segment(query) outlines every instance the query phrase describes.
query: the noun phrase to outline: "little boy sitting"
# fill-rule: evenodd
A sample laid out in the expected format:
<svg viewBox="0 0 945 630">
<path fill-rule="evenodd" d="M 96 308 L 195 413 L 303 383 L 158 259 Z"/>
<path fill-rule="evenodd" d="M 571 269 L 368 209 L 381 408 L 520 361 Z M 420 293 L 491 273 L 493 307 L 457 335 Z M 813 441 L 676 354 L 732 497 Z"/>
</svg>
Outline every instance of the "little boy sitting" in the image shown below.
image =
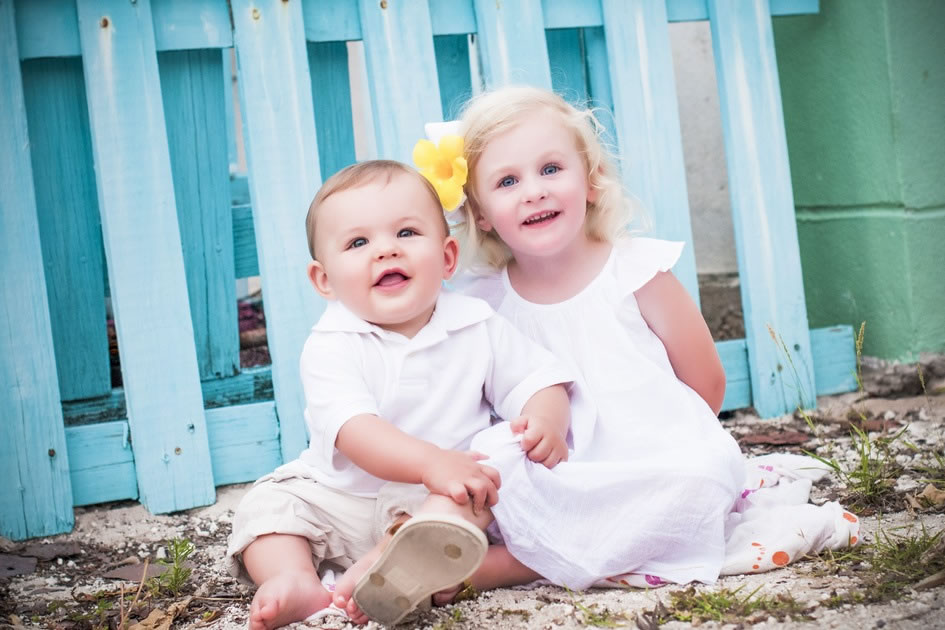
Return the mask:
<svg viewBox="0 0 945 630">
<path fill-rule="evenodd" d="M 305 344 L 300 363 L 311 444 L 299 457 L 256 482 L 237 508 L 226 558 L 231 573 L 259 585 L 251 606 L 250 629 L 272 628 L 303 619 L 335 602 L 358 624 L 371 618 L 386 624 L 394 624 L 431 594 L 456 585 L 473 573 L 485 556 L 486 540 L 481 530 L 489 524 L 500 481 L 498 471 L 477 462 L 482 456 L 467 451 L 474 434 L 489 427 L 492 410 L 503 419 L 526 416 L 528 432 L 545 437 L 548 447 L 566 457 L 570 402 L 564 385 L 573 378 L 550 354 L 524 337 L 481 300 L 443 291 L 441 283 L 455 272 L 459 244 L 451 237 L 435 189 L 417 171 L 396 161 L 370 161 L 348 167 L 328 179 L 313 200 L 305 222 L 312 261 L 307 271 L 314 288 L 330 302 Z M 390 506 L 377 505 L 378 489 L 387 481 L 421 485 L 397 498 L 399 511 L 414 516 L 388 535 Z M 321 583 L 317 571 L 323 561 L 347 570 L 332 596 Z M 357 585 L 362 611 L 350 596 Z"/>
</svg>

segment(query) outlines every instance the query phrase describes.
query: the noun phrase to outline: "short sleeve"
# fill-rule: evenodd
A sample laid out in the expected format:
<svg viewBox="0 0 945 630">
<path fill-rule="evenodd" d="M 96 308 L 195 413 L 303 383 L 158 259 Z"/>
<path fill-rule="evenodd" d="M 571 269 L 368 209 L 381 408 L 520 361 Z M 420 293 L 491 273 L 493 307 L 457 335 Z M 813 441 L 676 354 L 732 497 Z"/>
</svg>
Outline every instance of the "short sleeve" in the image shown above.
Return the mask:
<svg viewBox="0 0 945 630">
<path fill-rule="evenodd" d="M 686 243 L 641 237 L 634 237 L 619 242 L 616 246 L 616 261 L 614 270 L 618 288 L 623 296 L 629 295 L 641 288 L 661 271 L 668 271 L 676 264 Z"/>
<path fill-rule="evenodd" d="M 521 333 L 501 315 L 495 315 L 486 321 L 492 355 L 492 368 L 486 379 L 484 392 L 495 411 L 502 419 L 509 420 L 521 415 L 522 409 L 531 397 L 540 390 L 558 384 L 569 384 L 575 380 L 575 375 L 548 351 Z"/>
<path fill-rule="evenodd" d="M 362 355 L 351 341 L 355 334 L 319 332 L 314 331 L 307 340 L 300 359 L 300 370 L 306 406 L 305 414 L 310 434 L 310 447 L 328 462 L 332 461 L 337 434 L 346 421 L 355 416 L 363 414 L 380 415 L 377 400 L 366 383 L 361 359 Z"/>
</svg>

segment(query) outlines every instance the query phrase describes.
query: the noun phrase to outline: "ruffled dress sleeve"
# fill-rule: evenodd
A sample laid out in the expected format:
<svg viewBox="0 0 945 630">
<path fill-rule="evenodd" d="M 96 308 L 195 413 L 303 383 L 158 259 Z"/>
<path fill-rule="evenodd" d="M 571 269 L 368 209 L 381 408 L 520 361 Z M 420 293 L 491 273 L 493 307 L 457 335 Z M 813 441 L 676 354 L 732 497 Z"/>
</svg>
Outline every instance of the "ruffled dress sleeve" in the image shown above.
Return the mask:
<svg viewBox="0 0 945 630">
<path fill-rule="evenodd" d="M 614 270 L 619 290 L 624 297 L 633 293 L 648 283 L 658 272 L 670 270 L 677 262 L 685 245 L 684 242 L 671 241 L 642 237 L 634 237 L 619 241 L 616 245 L 616 257 Z"/>
</svg>

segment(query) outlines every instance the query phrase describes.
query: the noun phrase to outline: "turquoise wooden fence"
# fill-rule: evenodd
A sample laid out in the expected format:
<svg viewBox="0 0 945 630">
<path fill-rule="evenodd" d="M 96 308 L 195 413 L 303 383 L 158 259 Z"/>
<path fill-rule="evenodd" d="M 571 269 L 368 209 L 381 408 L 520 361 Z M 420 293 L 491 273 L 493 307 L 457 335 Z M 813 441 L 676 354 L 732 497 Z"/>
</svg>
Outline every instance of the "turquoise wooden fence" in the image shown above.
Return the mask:
<svg viewBox="0 0 945 630">
<path fill-rule="evenodd" d="M 405 161 L 425 122 L 450 117 L 472 91 L 469 41 L 474 34 L 486 85 L 525 82 L 558 89 L 612 111 L 611 135 L 625 147 L 625 185 L 653 211 L 656 236 L 692 241 L 668 28 L 672 21 L 710 20 L 717 66 L 747 338 L 718 344 L 728 375 L 727 410 L 752 405 L 765 417 L 814 403 L 814 395 L 852 389 L 853 333 L 848 327 L 808 330 L 771 28 L 772 16 L 817 11 L 817 0 L 271 0 L 0 0 L 0 299 L 0 471 L 0 531 L 18 540 L 70 530 L 73 506 L 135 497 L 156 513 L 212 503 L 215 486 L 252 480 L 298 454 L 306 443 L 297 361 L 304 338 L 323 308 L 303 274 L 307 257 L 302 219 L 322 179 L 355 160 L 346 41 L 363 40 L 378 155 Z M 261 274 L 272 366 L 240 370 L 235 279 Z M 248 173 L 230 178 L 237 134 L 230 90 L 231 53 L 235 51 Z M 111 388 L 105 297 L 110 300 L 121 357 L 123 388 Z M 691 246 L 676 272 L 695 297 L 699 296 Z"/>
</svg>

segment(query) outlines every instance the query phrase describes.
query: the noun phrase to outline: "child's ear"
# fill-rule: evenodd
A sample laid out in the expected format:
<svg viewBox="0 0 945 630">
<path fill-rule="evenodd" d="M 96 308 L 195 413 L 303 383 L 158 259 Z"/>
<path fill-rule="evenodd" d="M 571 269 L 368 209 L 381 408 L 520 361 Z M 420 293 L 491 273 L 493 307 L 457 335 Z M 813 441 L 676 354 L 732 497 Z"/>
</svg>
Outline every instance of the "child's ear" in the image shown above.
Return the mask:
<svg viewBox="0 0 945 630">
<path fill-rule="evenodd" d="M 317 292 L 323 297 L 330 300 L 336 299 L 324 268 L 320 262 L 316 261 L 312 261 L 307 268 L 307 274 L 311 283 Z"/>
<path fill-rule="evenodd" d="M 586 198 L 589 203 L 595 203 L 599 200 L 600 194 L 600 190 L 595 187 L 592 182 L 592 178 L 589 174 L 587 185 L 587 193 Z"/>
<path fill-rule="evenodd" d="M 492 229 L 492 225 L 478 210 L 475 214 L 475 223 L 478 228 L 484 232 L 490 232 Z"/>
<path fill-rule="evenodd" d="M 456 238 L 452 236 L 447 236 L 444 242 L 444 270 L 443 279 L 448 280 L 455 272 L 458 264 L 459 248 L 458 242 Z"/>
</svg>

